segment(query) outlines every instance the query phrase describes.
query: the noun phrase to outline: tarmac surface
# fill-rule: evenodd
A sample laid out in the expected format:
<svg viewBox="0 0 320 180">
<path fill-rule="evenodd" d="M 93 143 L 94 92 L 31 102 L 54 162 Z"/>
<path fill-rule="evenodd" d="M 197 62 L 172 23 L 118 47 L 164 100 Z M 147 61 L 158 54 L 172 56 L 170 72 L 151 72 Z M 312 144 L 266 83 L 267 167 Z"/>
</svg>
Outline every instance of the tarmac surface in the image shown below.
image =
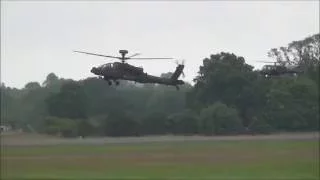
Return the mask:
<svg viewBox="0 0 320 180">
<path fill-rule="evenodd" d="M 175 136 L 171 135 L 159 136 L 153 136 L 131 137 L 103 137 L 71 138 L 62 138 L 36 134 L 16 133 L 5 133 L 1 134 L 0 139 L 1 146 L 37 146 L 60 145 L 97 145 L 129 143 L 149 143 L 172 142 L 178 142 L 211 141 L 244 141 L 257 140 L 310 140 L 319 141 L 320 133 L 318 132 L 313 132 L 311 133 L 287 133 L 264 135 L 248 135 L 226 136 Z"/>
</svg>

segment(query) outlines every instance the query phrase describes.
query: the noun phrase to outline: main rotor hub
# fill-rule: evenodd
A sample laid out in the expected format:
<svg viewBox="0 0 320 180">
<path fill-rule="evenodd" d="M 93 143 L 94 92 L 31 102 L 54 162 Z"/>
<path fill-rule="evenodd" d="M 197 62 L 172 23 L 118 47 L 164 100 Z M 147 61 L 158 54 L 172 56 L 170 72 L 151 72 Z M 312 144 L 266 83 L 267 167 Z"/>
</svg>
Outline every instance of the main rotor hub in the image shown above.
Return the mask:
<svg viewBox="0 0 320 180">
<path fill-rule="evenodd" d="M 128 50 L 119 50 L 119 53 L 123 56 L 127 54 L 128 52 Z"/>
<path fill-rule="evenodd" d="M 119 54 L 120 53 L 122 57 L 121 58 L 123 64 L 125 61 L 125 56 L 128 52 L 128 50 L 119 50 Z"/>
</svg>

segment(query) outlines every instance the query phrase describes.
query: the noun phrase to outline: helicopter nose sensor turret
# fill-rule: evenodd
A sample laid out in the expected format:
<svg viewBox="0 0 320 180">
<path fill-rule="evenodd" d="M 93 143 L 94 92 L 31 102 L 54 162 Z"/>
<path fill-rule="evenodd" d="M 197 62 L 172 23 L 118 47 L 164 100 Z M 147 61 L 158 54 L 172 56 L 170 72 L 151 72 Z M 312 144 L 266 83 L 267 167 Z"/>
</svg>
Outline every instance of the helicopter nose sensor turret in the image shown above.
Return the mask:
<svg viewBox="0 0 320 180">
<path fill-rule="evenodd" d="M 97 75 L 99 74 L 97 73 L 99 73 L 97 68 L 95 67 L 94 66 L 91 70 L 91 73 L 93 73 Z"/>
</svg>

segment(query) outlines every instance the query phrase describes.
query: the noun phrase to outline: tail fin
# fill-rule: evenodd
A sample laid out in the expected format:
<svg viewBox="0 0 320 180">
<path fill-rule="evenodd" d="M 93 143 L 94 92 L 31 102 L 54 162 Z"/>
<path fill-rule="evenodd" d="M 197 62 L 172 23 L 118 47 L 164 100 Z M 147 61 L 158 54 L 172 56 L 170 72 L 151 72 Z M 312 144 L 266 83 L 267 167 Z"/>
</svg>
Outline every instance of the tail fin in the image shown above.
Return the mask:
<svg viewBox="0 0 320 180">
<path fill-rule="evenodd" d="M 183 73 L 184 65 L 180 64 L 176 67 L 176 70 L 175 71 L 171 77 L 172 80 L 177 80 L 182 73 Z"/>
</svg>

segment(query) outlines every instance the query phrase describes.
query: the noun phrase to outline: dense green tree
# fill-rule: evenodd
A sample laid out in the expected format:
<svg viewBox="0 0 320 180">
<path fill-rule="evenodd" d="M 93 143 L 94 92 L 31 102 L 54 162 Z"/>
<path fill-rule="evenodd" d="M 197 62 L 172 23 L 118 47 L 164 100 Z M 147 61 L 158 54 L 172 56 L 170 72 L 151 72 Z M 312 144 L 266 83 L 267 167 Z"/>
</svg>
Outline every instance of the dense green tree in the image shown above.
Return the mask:
<svg viewBox="0 0 320 180">
<path fill-rule="evenodd" d="M 315 130 L 319 129 L 319 94 L 317 85 L 311 80 L 302 77 L 297 79 L 284 79 L 274 80 L 274 81 L 267 95 L 268 100 L 266 105 L 263 110 L 264 114 L 264 119 L 271 125 L 275 128 L 281 130 L 311 130 L 311 129 Z"/>
<path fill-rule="evenodd" d="M 237 110 L 233 108 L 231 108 L 224 104 L 220 102 L 216 102 L 208 107 L 201 110 L 199 118 L 200 124 L 200 132 L 207 135 L 218 134 L 238 133 L 244 130 L 242 126 L 240 118 L 239 118 Z"/>
<path fill-rule="evenodd" d="M 15 113 L 13 113 L 15 108 L 19 107 L 15 105 L 18 105 L 16 98 L 15 98 L 9 93 L 10 89 L 6 87 L 4 86 L 6 85 L 2 85 L 0 91 L 1 89 L 1 124 L 9 124 L 15 126 L 16 126 L 19 121 L 19 117 L 17 112 Z"/>
<path fill-rule="evenodd" d="M 253 67 L 245 63 L 244 58 L 242 57 L 237 57 L 236 55 L 222 52 L 222 53 L 211 55 L 210 58 L 206 58 L 203 60 L 203 64 L 200 68 L 198 75 L 194 80 L 196 84 L 194 90 L 196 100 L 200 101 L 203 105 L 209 105 L 217 101 L 221 101 L 227 104 L 235 104 L 235 100 L 244 87 L 251 83 L 252 75 L 253 77 L 252 71 Z"/>
<path fill-rule="evenodd" d="M 104 131 L 105 135 L 110 136 L 132 136 L 139 135 L 139 123 L 126 114 L 119 111 L 120 112 L 115 112 L 110 114 L 105 121 L 104 126 Z"/>
<path fill-rule="evenodd" d="M 142 118 L 141 123 L 141 129 L 142 134 L 164 134 L 168 132 L 166 124 L 167 124 L 167 117 L 165 113 L 161 112 L 149 112 Z"/>
<path fill-rule="evenodd" d="M 208 106 L 218 101 L 226 104 L 231 107 L 237 108 L 245 126 L 249 125 L 258 109 L 259 103 L 263 103 L 263 91 L 260 86 L 263 82 L 259 77 L 257 72 L 253 72 L 253 67 L 245 63 L 244 57 L 239 57 L 233 54 L 221 52 L 223 53 L 216 54 L 204 59 L 198 75 L 194 80 L 196 84 L 192 92 L 188 94 L 189 107 L 197 109 L 199 111 L 204 107 Z M 257 90 L 262 90 L 262 91 L 255 91 Z"/>
<path fill-rule="evenodd" d="M 62 117 L 74 119 L 78 119 L 87 118 L 87 111 L 86 113 L 87 108 L 86 103 L 87 105 L 87 98 L 81 87 L 78 83 L 73 81 L 69 81 L 69 82 L 64 83 L 61 88 L 59 93 L 55 93 L 50 95 L 46 100 L 48 109 L 49 116 Z"/>
<path fill-rule="evenodd" d="M 51 73 L 47 75 L 46 79 L 43 83 L 44 86 L 50 87 L 56 84 L 59 80 L 58 76 L 53 73 Z"/>
<path fill-rule="evenodd" d="M 78 134 L 77 121 L 73 119 L 53 117 L 46 117 L 44 120 L 46 124 L 46 130 L 45 128 L 46 133 L 54 135 L 59 135 L 65 137 L 73 137 L 78 136 Z"/>
<path fill-rule="evenodd" d="M 170 133 L 177 134 L 190 135 L 198 133 L 199 127 L 198 119 L 197 114 L 193 111 L 189 109 L 187 109 L 181 112 L 172 114 L 167 117 L 167 128 Z"/>
<path fill-rule="evenodd" d="M 81 81 L 82 88 L 84 93 L 87 98 L 87 111 L 89 116 L 94 116 L 102 114 L 107 114 L 109 108 L 112 107 L 113 103 L 110 99 L 111 98 L 115 95 L 116 91 L 116 90 L 113 86 L 109 86 L 106 82 L 100 79 L 96 78 L 88 78 L 86 79 Z"/>
<path fill-rule="evenodd" d="M 43 122 L 43 118 L 47 115 L 47 111 L 46 107 L 45 100 L 48 94 L 45 90 L 45 89 L 40 88 L 36 88 L 34 89 L 28 89 L 28 90 L 25 96 L 24 96 L 19 100 L 23 108 L 20 109 L 21 115 L 22 115 L 26 125 L 31 126 L 33 130 L 37 131 L 41 131 L 42 128 L 44 124 Z"/>
<path fill-rule="evenodd" d="M 246 127 L 244 132 L 246 133 L 257 134 L 269 134 L 275 131 L 275 128 L 274 128 L 269 124 L 262 118 L 261 117 L 257 118 L 258 117 L 253 117 L 253 118 L 250 124 Z"/>
<path fill-rule="evenodd" d="M 149 112 L 162 112 L 168 115 L 174 113 L 182 111 L 185 107 L 185 93 L 179 92 L 178 90 L 178 92 L 174 89 L 164 89 L 160 88 L 153 92 L 146 103 L 146 110 Z"/>
<path fill-rule="evenodd" d="M 268 53 L 269 57 L 273 57 L 274 58 L 280 63 L 285 63 L 301 65 L 304 67 L 313 66 L 320 63 L 320 49 L 319 51 L 320 44 L 320 35 L 319 33 L 308 37 L 302 40 L 297 41 L 293 41 L 290 43 L 285 47 L 276 48 L 272 48 Z"/>
<path fill-rule="evenodd" d="M 237 109 L 241 118 L 244 126 L 247 127 L 251 124 L 254 119 L 258 117 L 262 112 L 267 100 L 266 95 L 268 91 L 271 81 L 267 80 L 262 77 L 256 77 L 256 79 L 252 80 L 251 83 L 244 87 L 235 100 L 236 100 L 235 106 Z"/>
<path fill-rule="evenodd" d="M 25 85 L 25 89 L 29 90 L 33 90 L 41 88 L 40 84 L 37 82 L 30 82 Z"/>
<path fill-rule="evenodd" d="M 318 33 L 301 40 L 295 41 L 293 41 L 286 46 L 285 47 L 273 48 L 268 52 L 268 56 L 276 59 L 278 63 L 285 64 L 292 64 L 299 65 L 301 70 L 303 70 L 305 75 L 312 79 L 317 83 L 319 84 L 319 76 L 320 54 L 320 34 Z"/>
</svg>

